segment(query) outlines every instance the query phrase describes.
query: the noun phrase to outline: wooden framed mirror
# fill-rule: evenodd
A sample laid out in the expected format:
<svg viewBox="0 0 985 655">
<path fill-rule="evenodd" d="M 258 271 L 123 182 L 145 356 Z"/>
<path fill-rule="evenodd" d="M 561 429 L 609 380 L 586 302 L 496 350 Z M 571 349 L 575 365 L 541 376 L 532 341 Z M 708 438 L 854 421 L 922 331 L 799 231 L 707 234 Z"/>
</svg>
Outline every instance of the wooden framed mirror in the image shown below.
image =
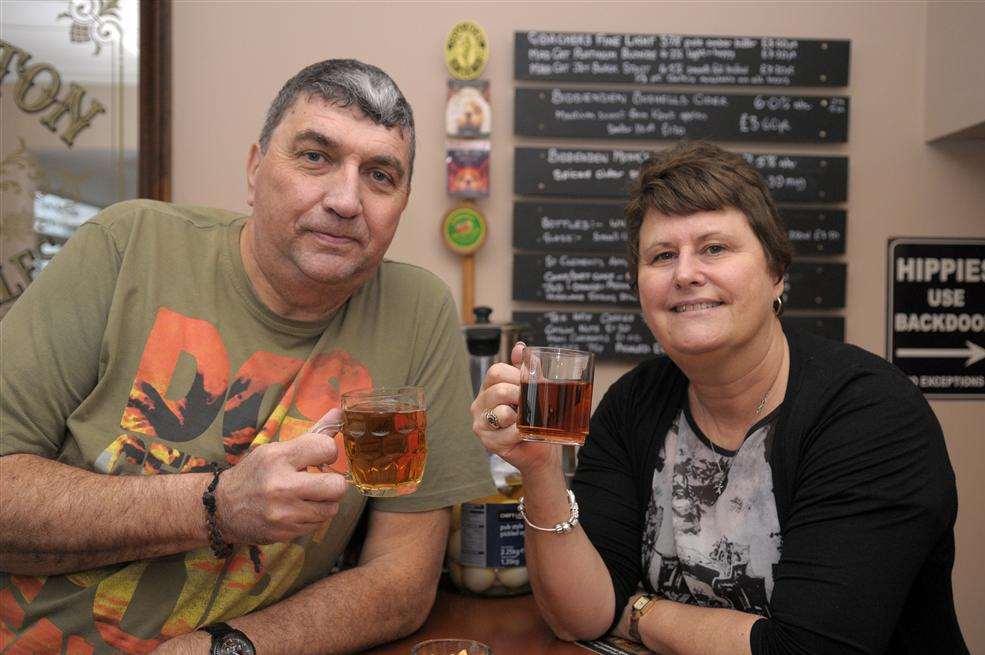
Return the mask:
<svg viewBox="0 0 985 655">
<path fill-rule="evenodd" d="M 4 0 L 0 38 L 0 112 L 4 116 L 0 130 L 0 317 L 8 309 L 80 224 L 108 205 L 131 198 L 170 199 L 170 148 L 171 0 Z"/>
<path fill-rule="evenodd" d="M 171 153 L 171 0 L 142 0 L 140 8 L 140 103 L 139 174 L 138 197 L 169 201 L 171 198 L 171 179 L 170 175 Z"/>
</svg>

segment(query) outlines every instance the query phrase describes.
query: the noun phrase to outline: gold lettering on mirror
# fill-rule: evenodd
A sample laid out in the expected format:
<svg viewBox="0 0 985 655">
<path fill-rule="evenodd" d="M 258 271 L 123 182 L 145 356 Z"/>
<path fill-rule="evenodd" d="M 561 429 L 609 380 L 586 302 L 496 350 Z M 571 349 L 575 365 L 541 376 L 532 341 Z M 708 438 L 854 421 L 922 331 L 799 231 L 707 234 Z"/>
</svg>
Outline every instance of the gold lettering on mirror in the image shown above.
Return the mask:
<svg viewBox="0 0 985 655">
<path fill-rule="evenodd" d="M 57 125 L 67 112 L 71 117 L 66 130 L 59 136 L 68 147 L 72 147 L 79 132 L 90 126 L 95 117 L 106 112 L 105 106 L 97 100 L 90 99 L 88 108 L 83 114 L 82 105 L 86 90 L 74 82 L 69 83 L 69 88 L 62 100 L 56 99 L 62 85 L 62 77 L 54 67 L 46 63 L 40 63 L 26 68 L 27 62 L 32 59 L 32 55 L 5 41 L 0 40 L 0 85 L 10 71 L 10 67 L 15 54 L 17 58 L 16 67 L 18 78 L 15 94 L 15 102 L 18 108 L 28 113 L 42 112 L 54 104 L 56 109 L 48 115 L 40 119 L 41 124 L 53 132 L 57 132 Z M 38 76 L 43 73 L 47 73 L 47 80 L 37 81 Z M 40 90 L 31 98 L 31 90 L 36 87 Z"/>
<path fill-rule="evenodd" d="M 0 223 L 0 243 L 5 258 L 0 263 L 0 305 L 5 306 L 21 294 L 30 280 L 30 271 L 36 258 L 36 251 L 31 247 L 22 248 L 23 244 L 33 243 L 34 237 L 32 221 L 33 215 L 33 191 L 44 177 L 44 173 L 34 156 L 28 150 L 23 138 L 18 138 L 19 144 L 15 151 L 0 160 L 0 194 L 4 198 L 2 219 Z M 15 252 L 7 252 L 10 245 Z"/>
<path fill-rule="evenodd" d="M 0 42 L 0 100 L 4 115 L 0 148 L 0 313 L 1 317 L 78 227 L 105 206 L 137 196 L 140 99 L 138 89 L 140 17 L 145 10 L 160 13 L 160 8 L 135 0 L 4 0 L 3 38 Z"/>
</svg>

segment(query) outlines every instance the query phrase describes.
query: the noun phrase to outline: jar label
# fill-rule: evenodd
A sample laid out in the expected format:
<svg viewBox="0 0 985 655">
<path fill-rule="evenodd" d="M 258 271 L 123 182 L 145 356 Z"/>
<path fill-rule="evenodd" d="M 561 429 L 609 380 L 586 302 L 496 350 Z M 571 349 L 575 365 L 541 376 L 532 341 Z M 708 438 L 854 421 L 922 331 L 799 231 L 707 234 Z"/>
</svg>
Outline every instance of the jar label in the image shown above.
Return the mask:
<svg viewBox="0 0 985 655">
<path fill-rule="evenodd" d="M 517 503 L 489 503 L 485 504 L 463 503 L 461 507 L 461 517 L 462 535 L 460 563 L 468 566 L 496 568 L 525 566 L 524 539 L 524 523 L 517 509 Z"/>
</svg>

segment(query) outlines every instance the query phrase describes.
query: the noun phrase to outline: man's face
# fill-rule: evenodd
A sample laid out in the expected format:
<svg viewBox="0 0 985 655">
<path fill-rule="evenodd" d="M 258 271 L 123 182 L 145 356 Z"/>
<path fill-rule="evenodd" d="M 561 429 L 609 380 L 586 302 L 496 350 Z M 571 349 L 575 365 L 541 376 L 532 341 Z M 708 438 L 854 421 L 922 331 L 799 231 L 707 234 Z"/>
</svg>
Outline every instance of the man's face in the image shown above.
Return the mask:
<svg viewBox="0 0 985 655">
<path fill-rule="evenodd" d="M 338 285 L 353 288 L 363 283 L 379 264 L 392 239 L 409 194 L 409 144 L 400 129 L 379 126 L 355 107 L 338 107 L 318 97 L 299 97 L 273 132 L 265 154 L 254 144 L 248 166 L 249 204 L 253 209 L 252 251 L 247 255 L 279 294 L 290 294 L 294 289 Z"/>
</svg>

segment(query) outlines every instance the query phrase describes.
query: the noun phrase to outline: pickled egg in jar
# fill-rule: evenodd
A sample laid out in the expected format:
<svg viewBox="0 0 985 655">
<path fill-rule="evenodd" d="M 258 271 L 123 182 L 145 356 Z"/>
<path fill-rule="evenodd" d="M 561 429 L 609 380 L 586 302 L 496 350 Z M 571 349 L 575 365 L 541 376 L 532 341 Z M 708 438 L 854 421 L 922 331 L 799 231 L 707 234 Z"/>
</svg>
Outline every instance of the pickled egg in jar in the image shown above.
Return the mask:
<svg viewBox="0 0 985 655">
<path fill-rule="evenodd" d="M 518 474 L 506 478 L 506 484 L 499 484 L 502 479 L 497 480 L 500 493 L 457 506 L 453 509 L 453 520 L 446 553 L 446 563 L 451 582 L 459 591 L 482 596 L 505 596 L 529 593 L 530 589 L 524 554 L 524 522 L 518 511 L 518 500 L 522 493 L 522 484 Z"/>
</svg>

